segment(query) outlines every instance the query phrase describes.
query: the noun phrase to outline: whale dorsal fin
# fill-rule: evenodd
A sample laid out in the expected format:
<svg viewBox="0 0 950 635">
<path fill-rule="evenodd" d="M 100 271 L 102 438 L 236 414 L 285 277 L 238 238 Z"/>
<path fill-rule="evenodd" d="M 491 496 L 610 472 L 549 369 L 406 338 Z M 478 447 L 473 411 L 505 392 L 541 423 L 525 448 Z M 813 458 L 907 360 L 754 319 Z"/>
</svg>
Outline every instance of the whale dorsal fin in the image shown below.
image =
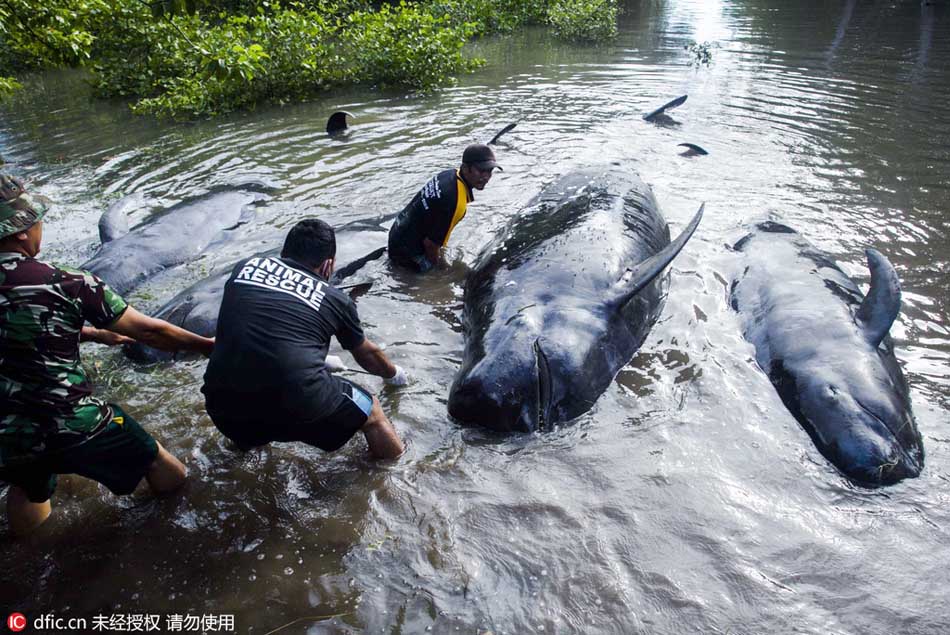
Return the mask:
<svg viewBox="0 0 950 635">
<path fill-rule="evenodd" d="M 497 143 L 500 137 L 502 136 L 516 127 L 517 123 L 511 123 L 502 128 L 489 142 L 488 140 L 488 145 L 492 145 Z"/>
<path fill-rule="evenodd" d="M 353 118 L 352 114 L 346 111 L 336 111 L 329 118 L 326 127 L 327 135 L 334 136 L 341 134 L 348 128 L 347 117 Z"/>
<path fill-rule="evenodd" d="M 665 114 L 667 110 L 671 110 L 680 106 L 687 100 L 688 95 L 683 95 L 665 104 L 651 112 L 643 116 L 643 119 L 647 121 L 652 121 L 660 115 Z"/>
<path fill-rule="evenodd" d="M 668 245 L 661 251 L 633 267 L 616 285 L 617 291 L 616 296 L 610 301 L 618 308 L 622 307 L 662 272 L 679 253 L 695 231 L 703 215 L 705 203 L 703 203 L 689 224 L 682 232 L 677 239 Z"/>
<path fill-rule="evenodd" d="M 144 203 L 144 197 L 139 191 L 122 198 L 109 206 L 99 219 L 98 228 L 101 243 L 104 244 L 129 233 L 128 213 L 135 207 L 141 207 Z"/>
<path fill-rule="evenodd" d="M 868 248 L 866 253 L 871 276 L 870 288 L 856 314 L 868 342 L 876 347 L 883 339 L 900 312 L 901 298 L 900 284 L 896 271 L 884 255 L 874 249 Z"/>
</svg>

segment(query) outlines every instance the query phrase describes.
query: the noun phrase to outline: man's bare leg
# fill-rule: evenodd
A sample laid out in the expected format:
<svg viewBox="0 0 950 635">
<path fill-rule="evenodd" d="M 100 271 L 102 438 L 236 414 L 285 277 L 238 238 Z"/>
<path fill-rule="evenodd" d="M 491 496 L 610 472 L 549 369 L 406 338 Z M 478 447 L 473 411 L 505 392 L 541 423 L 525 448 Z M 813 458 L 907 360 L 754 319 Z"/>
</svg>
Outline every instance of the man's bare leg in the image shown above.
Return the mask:
<svg viewBox="0 0 950 635">
<path fill-rule="evenodd" d="M 51 512 L 51 503 L 49 499 L 40 503 L 30 501 L 25 491 L 19 487 L 11 484 L 7 496 L 7 514 L 11 530 L 15 535 L 23 537 L 31 533 L 43 523 L 49 516 Z"/>
<path fill-rule="evenodd" d="M 167 493 L 173 491 L 182 485 L 186 478 L 186 470 L 183 464 L 176 458 L 166 451 L 162 445 L 158 444 L 159 451 L 157 457 L 149 467 L 146 475 L 146 479 L 153 491 L 159 494 Z"/>
<path fill-rule="evenodd" d="M 404 445 L 396 432 L 394 427 L 383 412 L 378 400 L 374 395 L 372 409 L 368 419 L 361 429 L 367 441 L 370 453 L 376 458 L 385 459 L 394 459 L 400 456 L 404 451 Z"/>
</svg>

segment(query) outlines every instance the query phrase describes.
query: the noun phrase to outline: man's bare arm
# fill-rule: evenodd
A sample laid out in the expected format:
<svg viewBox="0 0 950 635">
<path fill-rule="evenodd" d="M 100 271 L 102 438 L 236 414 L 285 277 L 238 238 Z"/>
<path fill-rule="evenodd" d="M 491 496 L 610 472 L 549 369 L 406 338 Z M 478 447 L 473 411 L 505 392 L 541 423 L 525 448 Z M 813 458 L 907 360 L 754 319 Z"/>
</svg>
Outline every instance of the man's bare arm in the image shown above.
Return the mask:
<svg viewBox="0 0 950 635">
<path fill-rule="evenodd" d="M 423 244 L 426 257 L 434 266 L 438 266 L 441 261 L 441 247 L 428 238 L 423 238 Z"/>
<path fill-rule="evenodd" d="M 355 361 L 363 368 L 367 371 L 373 374 L 385 378 L 392 378 L 396 373 L 396 368 L 381 349 L 376 345 L 367 339 L 364 339 L 362 343 L 350 351 Z"/>
<path fill-rule="evenodd" d="M 120 334 L 104 329 L 99 329 L 88 325 L 82 327 L 80 335 L 80 341 L 88 341 L 106 345 L 119 345 L 136 342 L 135 340 Z"/>
<path fill-rule="evenodd" d="M 214 345 L 214 339 L 201 336 L 171 324 L 163 320 L 146 316 L 129 306 L 119 319 L 108 327 L 109 331 L 135 339 L 142 343 L 157 349 L 169 351 L 190 351 L 202 353 L 207 355 L 212 352 Z"/>
</svg>

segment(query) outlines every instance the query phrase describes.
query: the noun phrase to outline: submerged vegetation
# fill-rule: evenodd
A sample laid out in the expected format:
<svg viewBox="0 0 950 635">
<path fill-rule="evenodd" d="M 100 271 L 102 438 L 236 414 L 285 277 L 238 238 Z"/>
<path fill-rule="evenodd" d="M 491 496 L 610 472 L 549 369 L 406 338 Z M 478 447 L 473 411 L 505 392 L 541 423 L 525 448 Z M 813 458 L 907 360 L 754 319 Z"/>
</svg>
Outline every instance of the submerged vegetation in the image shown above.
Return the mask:
<svg viewBox="0 0 950 635">
<path fill-rule="evenodd" d="M 683 47 L 690 54 L 690 63 L 693 67 L 702 65 L 709 66 L 712 62 L 712 48 L 719 48 L 719 44 L 714 44 L 707 41 L 700 43 L 692 41 Z"/>
<path fill-rule="evenodd" d="M 558 37 L 581 41 L 604 41 L 616 35 L 617 0 L 420 0 L 383 3 L 366 0 L 304 0 L 287 2 L 236 0 L 109 0 L 1 0 L 0 5 L 0 57 L 9 73 L 53 67 L 84 67 L 90 69 L 93 84 L 99 96 L 129 96 L 135 113 L 181 118 L 207 116 L 264 103 L 282 103 L 305 98 L 330 87 L 359 83 L 429 90 L 481 65 L 484 61 L 464 56 L 462 48 L 474 36 L 507 32 L 526 25 L 550 25 Z M 0 77 L 0 98 L 21 87 L 15 76 Z"/>
</svg>

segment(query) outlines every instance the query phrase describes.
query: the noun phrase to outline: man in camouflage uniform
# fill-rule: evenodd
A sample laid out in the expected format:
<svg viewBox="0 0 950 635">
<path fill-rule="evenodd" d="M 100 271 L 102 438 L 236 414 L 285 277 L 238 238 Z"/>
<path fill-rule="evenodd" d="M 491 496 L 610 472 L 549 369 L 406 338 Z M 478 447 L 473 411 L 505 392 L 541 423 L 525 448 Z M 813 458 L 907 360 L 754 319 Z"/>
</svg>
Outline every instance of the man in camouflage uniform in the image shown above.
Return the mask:
<svg viewBox="0 0 950 635">
<path fill-rule="evenodd" d="M 79 358 L 79 341 L 115 344 L 136 339 L 163 350 L 188 350 L 210 354 L 214 341 L 137 312 L 97 277 L 86 272 L 52 266 L 36 259 L 42 239 L 42 218 L 50 203 L 44 198 L 26 192 L 18 179 L 0 174 L 0 480 L 10 483 L 6 507 L 11 529 L 22 536 L 40 525 L 51 513 L 50 497 L 55 489 L 57 474 L 76 473 L 104 484 L 116 495 L 130 494 L 144 476 L 156 493 L 174 490 L 185 480 L 185 468 L 118 406 L 94 397 Z"/>
</svg>

